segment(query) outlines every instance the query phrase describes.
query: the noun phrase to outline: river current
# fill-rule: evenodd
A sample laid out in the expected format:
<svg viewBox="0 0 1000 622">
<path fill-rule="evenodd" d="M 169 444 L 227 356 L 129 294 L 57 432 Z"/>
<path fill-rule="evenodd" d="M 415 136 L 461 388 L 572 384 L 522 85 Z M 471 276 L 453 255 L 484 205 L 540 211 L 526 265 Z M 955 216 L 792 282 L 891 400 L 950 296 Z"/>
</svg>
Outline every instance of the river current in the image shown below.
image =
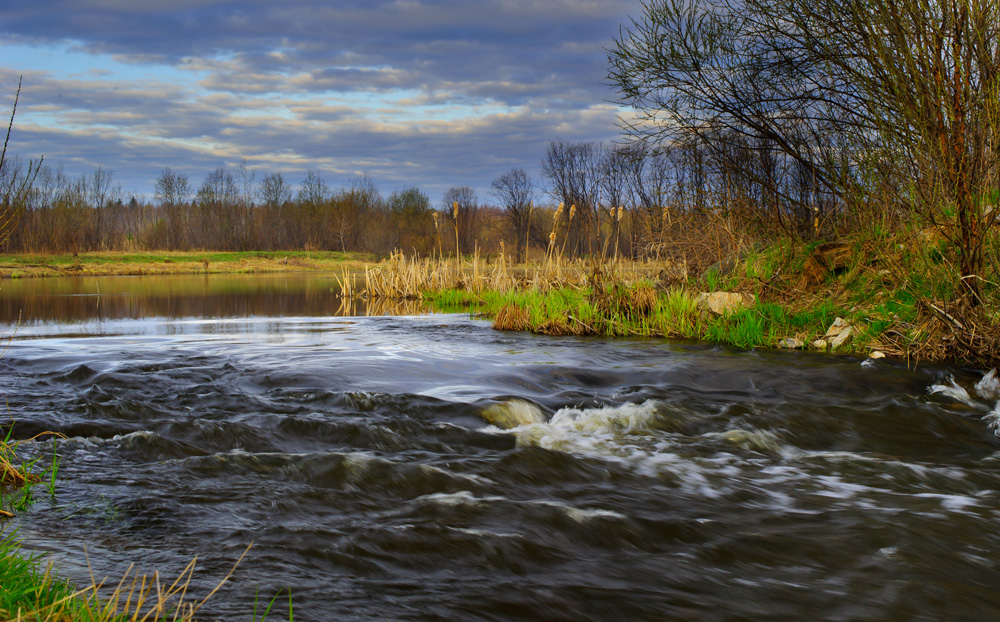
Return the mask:
<svg viewBox="0 0 1000 622">
<path fill-rule="evenodd" d="M 47 430 L 63 433 L 56 493 L 36 492 L 36 503 L 13 523 L 27 548 L 49 552 L 62 574 L 83 582 L 90 572 L 119 578 L 129 565 L 174 576 L 198 555 L 194 592 L 206 594 L 252 541 L 253 547 L 228 584 L 202 610 L 210 617 L 248 620 L 254 597 L 291 589 L 297 620 L 994 620 L 1000 617 L 1000 441 L 996 434 L 1000 385 L 983 372 L 797 352 L 751 351 L 672 341 L 550 337 L 496 330 L 468 314 L 363 315 L 368 310 L 343 307 L 328 283 L 311 278 L 184 280 L 82 281 L 3 287 L 3 335 L 12 336 L 18 309 L 29 308 L 0 362 L 0 388 L 21 439 Z M 54 441 L 44 439 L 25 449 L 48 460 Z"/>
</svg>

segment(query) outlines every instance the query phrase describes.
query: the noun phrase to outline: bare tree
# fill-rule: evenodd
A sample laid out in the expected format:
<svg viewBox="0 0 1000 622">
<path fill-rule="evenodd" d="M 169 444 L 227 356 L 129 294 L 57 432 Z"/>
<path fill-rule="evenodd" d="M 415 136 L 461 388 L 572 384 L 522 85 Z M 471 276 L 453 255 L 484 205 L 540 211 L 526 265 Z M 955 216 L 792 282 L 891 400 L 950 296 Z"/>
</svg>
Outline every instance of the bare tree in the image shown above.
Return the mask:
<svg viewBox="0 0 1000 622">
<path fill-rule="evenodd" d="M 235 170 L 235 176 L 239 193 L 236 211 L 233 235 L 237 243 L 239 250 L 249 249 L 255 236 L 251 214 L 254 206 L 254 182 L 256 178 L 256 170 L 248 167 L 245 156 Z"/>
<path fill-rule="evenodd" d="M 200 232 L 201 236 L 200 245 L 205 248 L 220 246 L 225 249 L 231 249 L 235 246 L 232 234 L 234 227 L 234 211 L 238 205 L 239 191 L 232 173 L 223 165 L 219 165 L 216 169 L 208 174 L 198 191 L 197 198 L 201 222 Z"/>
<path fill-rule="evenodd" d="M 979 304 L 984 265 L 983 248 L 988 230 L 995 224 L 984 199 L 997 189 L 1000 172 L 1000 6 L 993 0 L 648 0 L 642 4 L 642 15 L 624 28 L 609 55 L 611 82 L 618 88 L 622 102 L 635 107 L 637 118 L 624 122 L 631 136 L 659 145 L 687 144 L 704 146 L 713 156 L 761 186 L 775 218 L 801 217 L 836 203 L 858 210 L 891 197 L 885 211 L 907 213 L 935 226 L 953 244 L 961 293 L 973 305 Z M 747 147 L 758 150 L 759 158 L 731 157 Z M 784 227 L 795 232 L 794 222 Z"/>
<path fill-rule="evenodd" d="M 317 171 L 308 171 L 306 176 L 299 188 L 298 197 L 299 202 L 317 206 L 322 204 L 330 197 L 330 188 Z"/>
<path fill-rule="evenodd" d="M 610 226 L 610 244 L 603 244 L 602 253 L 612 252 L 617 256 L 620 239 L 620 229 L 625 204 L 632 203 L 632 188 L 629 173 L 632 163 L 636 156 L 634 148 L 626 145 L 605 150 L 601 163 L 600 185 L 602 192 L 603 203 L 600 207 L 600 213 L 606 215 Z"/>
<path fill-rule="evenodd" d="M 96 220 L 94 224 L 93 239 L 93 247 L 101 251 L 104 247 L 107 233 L 104 215 L 104 209 L 107 203 L 113 180 L 113 171 L 99 166 L 86 181 L 87 202 L 95 210 Z"/>
<path fill-rule="evenodd" d="M 292 200 L 292 189 L 285 181 L 280 172 L 274 172 L 262 178 L 258 185 L 257 196 L 261 204 L 273 207 L 279 207 Z"/>
<path fill-rule="evenodd" d="M 5 242 L 14 230 L 24 210 L 25 201 L 30 193 L 32 185 L 42 164 L 41 158 L 36 162 L 29 162 L 25 170 L 13 166 L 7 158 L 7 149 L 11 133 L 21 89 L 20 78 L 2 151 L 0 153 L 0 178 L 2 182 L 0 186 L 0 194 L 3 198 L 0 202 L 0 243 Z M 17 174 L 11 169 L 18 168 Z"/>
<path fill-rule="evenodd" d="M 450 187 L 444 194 L 442 200 L 443 211 L 446 219 L 450 221 L 452 228 L 457 228 L 459 243 L 459 253 L 471 253 L 476 245 L 481 209 L 475 191 L 469 186 Z M 457 215 L 458 219 L 456 223 L 454 207 L 457 203 L 458 209 Z"/>
<path fill-rule="evenodd" d="M 419 253 L 429 252 L 433 250 L 433 225 L 429 198 L 415 186 L 393 191 L 388 198 L 387 204 L 393 227 L 393 246 L 399 249 Z"/>
<path fill-rule="evenodd" d="M 595 243 L 600 248 L 597 211 L 600 201 L 600 179 L 602 155 L 605 147 L 597 143 L 569 143 L 553 140 L 549 145 L 542 163 L 542 172 L 549 179 L 552 195 L 565 204 L 563 223 L 558 224 L 568 238 L 570 251 L 578 256 L 585 247 L 593 253 Z"/>
<path fill-rule="evenodd" d="M 191 194 L 191 188 L 188 177 L 181 173 L 175 173 L 167 166 L 154 183 L 154 191 L 156 199 L 162 204 L 169 205 L 180 205 L 187 202 Z"/>
<path fill-rule="evenodd" d="M 186 247 L 189 230 L 187 203 L 190 198 L 192 190 L 188 177 L 181 173 L 176 173 L 167 166 L 156 180 L 154 184 L 155 197 L 164 215 L 164 223 L 165 231 L 159 236 L 161 244 L 165 244 L 168 249 L 175 249 Z"/>
<path fill-rule="evenodd" d="M 491 184 L 491 193 L 504 211 L 504 219 L 509 232 L 515 240 L 515 247 L 516 263 L 523 263 L 526 259 L 528 239 L 530 228 L 530 219 L 534 186 L 528 173 L 523 169 L 515 168 L 495 179 Z"/>
</svg>

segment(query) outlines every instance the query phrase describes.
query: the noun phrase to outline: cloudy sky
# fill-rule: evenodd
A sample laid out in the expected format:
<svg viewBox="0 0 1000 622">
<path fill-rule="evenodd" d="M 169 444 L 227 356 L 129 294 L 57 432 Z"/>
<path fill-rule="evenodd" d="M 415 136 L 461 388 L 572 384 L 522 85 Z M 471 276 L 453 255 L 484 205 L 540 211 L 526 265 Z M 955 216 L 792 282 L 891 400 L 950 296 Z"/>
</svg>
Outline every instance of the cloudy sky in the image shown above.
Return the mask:
<svg viewBox="0 0 1000 622">
<path fill-rule="evenodd" d="M 416 184 L 437 204 L 449 186 L 470 185 L 487 201 L 490 180 L 514 167 L 526 167 L 539 182 L 539 163 L 549 140 L 586 141 L 617 139 L 615 93 L 606 84 L 606 52 L 623 21 L 640 12 L 639 0 L 154 0 L 2 0 L 0 14 L 0 109 L 11 105 L 19 74 L 25 76 L 11 148 L 24 158 L 42 156 L 74 177 L 104 166 L 127 191 L 151 195 L 154 181 L 165 166 L 187 174 L 196 188 L 219 163 L 233 165 L 243 157 L 260 176 L 279 170 L 295 185 L 312 169 L 335 188 L 365 171 L 385 193 Z"/>
</svg>

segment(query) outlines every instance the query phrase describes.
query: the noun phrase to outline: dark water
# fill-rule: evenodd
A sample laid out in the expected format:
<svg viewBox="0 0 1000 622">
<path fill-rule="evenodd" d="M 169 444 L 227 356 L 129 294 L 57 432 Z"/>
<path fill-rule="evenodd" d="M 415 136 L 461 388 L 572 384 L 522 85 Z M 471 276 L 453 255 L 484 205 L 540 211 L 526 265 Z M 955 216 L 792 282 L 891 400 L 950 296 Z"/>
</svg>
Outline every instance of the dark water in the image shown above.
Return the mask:
<svg viewBox="0 0 1000 622">
<path fill-rule="evenodd" d="M 96 574 L 120 575 L 130 563 L 174 575 L 198 554 L 197 590 L 206 593 L 252 540 L 255 545 L 231 582 L 207 607 L 209 616 L 248 620 L 254 594 L 292 588 L 296 620 L 995 620 L 1000 614 L 1000 441 L 992 430 L 998 387 L 976 373 L 798 353 L 740 352 L 712 346 L 653 341 L 558 338 L 492 331 L 488 323 L 461 315 L 338 317 L 339 300 L 303 304 L 303 288 L 329 292 L 330 284 L 304 285 L 284 300 L 280 289 L 251 279 L 239 305 L 203 304 L 212 296 L 189 291 L 169 305 L 139 299 L 122 315 L 101 297 L 105 315 L 43 310 L 71 306 L 60 298 L 5 301 L 6 314 L 23 305 L 45 320 L 27 318 L 0 363 L 0 384 L 21 437 L 45 430 L 62 431 L 60 480 L 54 500 L 45 494 L 16 524 L 28 545 L 53 552 L 66 574 L 85 577 L 84 544 Z M 51 441 L 34 448 L 49 453 Z"/>
</svg>

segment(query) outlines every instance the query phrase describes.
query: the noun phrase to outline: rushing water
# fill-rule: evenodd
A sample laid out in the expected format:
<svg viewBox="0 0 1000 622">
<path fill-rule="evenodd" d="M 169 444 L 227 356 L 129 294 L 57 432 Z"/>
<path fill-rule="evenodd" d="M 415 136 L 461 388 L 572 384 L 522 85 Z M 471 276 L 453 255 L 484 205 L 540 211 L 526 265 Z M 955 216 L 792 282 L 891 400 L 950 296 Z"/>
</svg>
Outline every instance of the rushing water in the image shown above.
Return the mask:
<svg viewBox="0 0 1000 622">
<path fill-rule="evenodd" d="M 997 383 L 979 373 L 802 353 L 733 350 L 701 344 L 540 336 L 492 331 L 488 323 L 462 315 L 342 316 L 328 281 L 249 278 L 221 293 L 204 284 L 180 287 L 184 279 L 49 282 L 54 294 L 0 289 L 6 321 L 30 308 L 0 364 L 0 385 L 21 437 L 47 430 L 61 431 L 59 483 L 53 500 L 45 494 L 16 524 L 28 546 L 51 551 L 66 574 L 87 576 L 83 545 L 96 574 L 119 576 L 130 563 L 174 575 L 198 554 L 197 589 L 206 594 L 251 541 L 255 544 L 231 582 L 208 606 L 210 615 L 247 620 L 255 590 L 263 596 L 291 587 L 297 620 L 943 620 L 993 620 L 1000 614 L 1000 442 L 995 434 Z M 34 450 L 48 456 L 53 443 L 44 441 Z"/>
</svg>

